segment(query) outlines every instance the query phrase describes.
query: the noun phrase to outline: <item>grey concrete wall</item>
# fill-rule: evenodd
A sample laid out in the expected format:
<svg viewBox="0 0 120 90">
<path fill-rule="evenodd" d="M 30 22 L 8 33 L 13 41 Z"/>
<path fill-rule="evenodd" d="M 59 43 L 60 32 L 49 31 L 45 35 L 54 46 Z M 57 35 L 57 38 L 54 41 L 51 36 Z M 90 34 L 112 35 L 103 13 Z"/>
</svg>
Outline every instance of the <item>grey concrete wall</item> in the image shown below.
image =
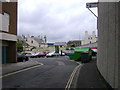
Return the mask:
<svg viewBox="0 0 120 90">
<path fill-rule="evenodd" d="M 98 52 L 97 59 L 98 57 L 97 65 L 100 72 L 109 84 L 114 88 L 118 88 L 118 63 L 119 65 L 118 61 L 119 59 L 118 57 L 120 49 L 119 48 L 120 32 L 119 34 L 120 30 L 118 29 L 120 25 L 119 17 L 120 13 L 119 8 L 120 3 L 110 2 L 101 2 L 100 4 L 99 2 L 98 9 Z"/>
</svg>

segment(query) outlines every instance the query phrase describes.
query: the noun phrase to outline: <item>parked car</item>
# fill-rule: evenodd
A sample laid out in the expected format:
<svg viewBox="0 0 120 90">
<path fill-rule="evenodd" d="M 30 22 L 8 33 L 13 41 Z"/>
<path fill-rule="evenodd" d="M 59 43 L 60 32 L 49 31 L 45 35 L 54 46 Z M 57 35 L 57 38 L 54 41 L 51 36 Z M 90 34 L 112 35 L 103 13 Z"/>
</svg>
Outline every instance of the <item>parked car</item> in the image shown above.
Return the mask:
<svg viewBox="0 0 120 90">
<path fill-rule="evenodd" d="M 26 56 L 28 57 L 32 57 L 32 53 L 27 53 Z"/>
<path fill-rule="evenodd" d="M 60 53 L 53 53 L 53 56 L 60 56 Z"/>
<path fill-rule="evenodd" d="M 61 52 L 59 52 L 60 55 L 63 56 L 67 55 L 64 53 L 66 52 L 62 52 L 62 55 L 61 54 Z"/>
<path fill-rule="evenodd" d="M 45 57 L 46 55 L 46 53 L 40 52 L 42 53 L 39 53 L 38 52 L 37 57 L 41 58 L 39 57 Z"/>
<path fill-rule="evenodd" d="M 51 52 L 50 51 L 47 55 L 46 53 L 46 57 L 53 57 L 55 52 L 55 51 Z"/>
<path fill-rule="evenodd" d="M 23 53 L 17 53 L 17 61 L 19 62 L 28 61 L 30 59 Z"/>
<path fill-rule="evenodd" d="M 37 58 L 37 57 L 39 53 L 30 53 L 32 54 L 31 58 Z"/>
<path fill-rule="evenodd" d="M 39 53 L 27 53 L 26 56 L 32 58 L 38 57 L 37 56 L 37 54 Z"/>
<path fill-rule="evenodd" d="M 94 56 L 96 56 L 97 52 L 97 47 L 91 47 L 93 57 Z"/>
<path fill-rule="evenodd" d="M 67 51 L 62 52 L 66 55 L 67 55 Z"/>
</svg>

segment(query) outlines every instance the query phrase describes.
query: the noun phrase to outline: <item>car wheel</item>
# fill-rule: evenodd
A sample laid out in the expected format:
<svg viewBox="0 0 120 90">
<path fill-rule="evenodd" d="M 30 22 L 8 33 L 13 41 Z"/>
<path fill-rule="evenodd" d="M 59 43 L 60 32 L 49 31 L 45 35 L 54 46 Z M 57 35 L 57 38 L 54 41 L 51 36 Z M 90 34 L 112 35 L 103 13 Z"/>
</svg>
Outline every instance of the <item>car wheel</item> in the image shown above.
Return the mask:
<svg viewBox="0 0 120 90">
<path fill-rule="evenodd" d="M 28 61 L 29 59 L 27 56 L 25 60 Z"/>
<path fill-rule="evenodd" d="M 23 63 L 24 62 L 27 60 L 23 59 Z"/>
</svg>

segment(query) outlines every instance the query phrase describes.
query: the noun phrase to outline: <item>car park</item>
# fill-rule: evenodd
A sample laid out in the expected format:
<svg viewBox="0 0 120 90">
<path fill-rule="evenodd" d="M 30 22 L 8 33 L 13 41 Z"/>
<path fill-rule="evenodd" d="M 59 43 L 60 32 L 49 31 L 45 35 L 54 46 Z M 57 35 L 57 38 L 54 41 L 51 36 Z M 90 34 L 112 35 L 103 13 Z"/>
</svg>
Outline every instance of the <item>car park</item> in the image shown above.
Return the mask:
<svg viewBox="0 0 120 90">
<path fill-rule="evenodd" d="M 28 61 L 30 59 L 23 53 L 17 53 L 17 61 L 19 62 Z"/>
</svg>

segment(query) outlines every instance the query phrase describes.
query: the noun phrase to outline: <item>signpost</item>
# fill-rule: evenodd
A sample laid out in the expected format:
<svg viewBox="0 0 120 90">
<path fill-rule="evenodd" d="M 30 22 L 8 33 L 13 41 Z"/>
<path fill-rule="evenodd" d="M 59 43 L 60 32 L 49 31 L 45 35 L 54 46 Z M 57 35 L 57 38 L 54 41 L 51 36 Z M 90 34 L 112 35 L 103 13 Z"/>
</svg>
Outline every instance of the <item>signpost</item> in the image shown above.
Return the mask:
<svg viewBox="0 0 120 90">
<path fill-rule="evenodd" d="M 86 3 L 86 8 L 87 8 L 93 13 L 96 18 L 98 16 L 96 15 L 95 15 L 93 11 L 89 9 L 92 8 L 98 7 L 98 2 L 93 2 L 91 3 Z"/>
<path fill-rule="evenodd" d="M 86 3 L 86 8 L 93 8 L 98 6 L 98 2 L 95 2 L 91 3 Z"/>
</svg>

